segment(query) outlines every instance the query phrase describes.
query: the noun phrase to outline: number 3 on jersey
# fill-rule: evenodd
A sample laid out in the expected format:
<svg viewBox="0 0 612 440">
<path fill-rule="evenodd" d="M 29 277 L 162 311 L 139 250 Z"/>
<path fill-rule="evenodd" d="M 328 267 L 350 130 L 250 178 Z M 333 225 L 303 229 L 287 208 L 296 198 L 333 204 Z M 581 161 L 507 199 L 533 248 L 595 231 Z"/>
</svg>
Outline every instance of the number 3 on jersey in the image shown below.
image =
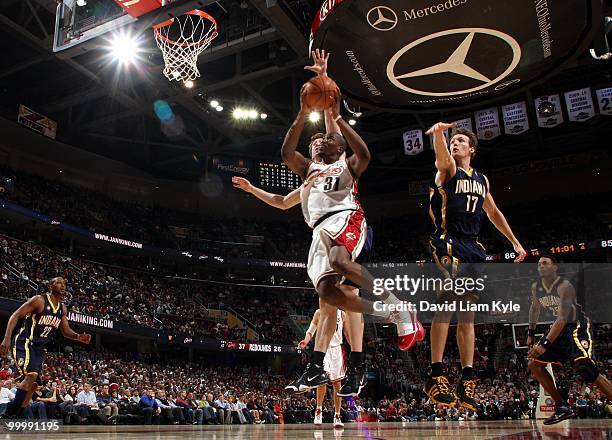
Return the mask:
<svg viewBox="0 0 612 440">
<path fill-rule="evenodd" d="M 327 192 L 328 191 L 338 191 L 339 181 L 340 183 L 340 178 L 338 177 L 329 176 L 325 178 L 324 186 L 323 190 Z"/>
<path fill-rule="evenodd" d="M 467 195 L 467 201 L 466 212 L 470 212 L 474 213 L 476 209 L 476 207 L 478 203 L 478 197 L 476 196 Z"/>
</svg>

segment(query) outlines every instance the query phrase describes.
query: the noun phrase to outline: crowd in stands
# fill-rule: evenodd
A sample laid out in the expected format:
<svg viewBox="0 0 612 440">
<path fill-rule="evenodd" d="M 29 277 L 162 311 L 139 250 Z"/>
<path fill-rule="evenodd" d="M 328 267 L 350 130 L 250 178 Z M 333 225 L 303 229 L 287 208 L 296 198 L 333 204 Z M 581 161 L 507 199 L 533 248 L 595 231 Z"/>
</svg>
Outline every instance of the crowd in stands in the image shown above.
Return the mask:
<svg viewBox="0 0 612 440">
<path fill-rule="evenodd" d="M 311 291 L 301 295 L 299 291 L 277 293 L 263 288 L 199 282 L 160 277 L 152 274 L 102 265 L 61 255 L 41 246 L 16 240 L 0 234 L 0 295 L 25 300 L 33 295 L 46 289 L 46 281 L 56 276 L 64 276 L 68 281 L 67 291 L 72 297 L 70 310 L 92 316 L 148 326 L 179 334 L 214 337 L 225 340 L 246 340 L 246 328 L 250 325 L 262 342 L 293 343 L 298 337 L 284 320 L 272 318 L 292 314 L 291 302 L 284 297 L 303 296 L 310 298 L 311 310 L 314 304 L 314 296 Z M 229 328 L 226 322 L 220 322 L 209 317 L 210 308 L 228 311 L 236 314 L 244 324 Z"/>
<path fill-rule="evenodd" d="M 304 224 L 298 226 L 282 221 L 266 221 L 248 216 L 225 219 L 117 201 L 97 192 L 20 172 L 16 174 L 5 167 L 0 167 L 0 175 L 10 175 L 12 183 L 2 196 L 21 205 L 82 228 L 116 236 L 124 237 L 161 247 L 167 247 L 190 251 L 215 252 L 225 256 L 305 261 L 310 243 L 310 232 Z M 522 205 L 502 207 L 512 227 L 526 249 L 561 243 L 587 241 L 607 237 L 610 229 L 599 216 L 612 211 L 611 197 L 607 195 L 586 195 L 578 198 L 544 201 Z M 375 235 L 372 259 L 376 261 L 415 261 L 429 258 L 428 236 L 431 231 L 431 222 L 425 210 L 427 199 L 419 203 L 424 206 L 422 216 L 382 218 L 372 213 L 366 213 Z M 487 222 L 480 239 L 490 253 L 510 250 L 509 243 Z M 573 213 L 571 217 L 566 216 L 566 205 L 571 203 Z"/>
<path fill-rule="evenodd" d="M 62 418 L 65 423 L 210 424 L 311 423 L 316 405 L 313 393 L 289 395 L 283 389 L 289 379 L 267 367 L 243 365 L 238 366 L 214 365 L 207 362 L 193 363 L 168 360 L 163 362 L 141 354 L 137 360 L 133 353 L 86 352 L 78 349 L 65 353 L 47 353 L 42 377 L 43 387 L 36 392 L 27 414 L 33 419 Z M 373 343 L 368 351 L 367 369 L 375 375 L 366 389 L 373 388 L 379 393 L 367 392 L 360 398 L 343 400 L 341 415 L 344 422 L 363 421 L 404 421 L 409 422 L 447 420 L 513 420 L 534 418 L 539 386 L 526 373 L 525 356 L 511 357 L 509 365 L 481 378 L 476 391 L 477 408 L 475 412 L 433 405 L 421 390 L 423 380 L 414 369 L 410 387 L 402 389 L 389 385 L 398 364 L 381 364 L 379 355 L 385 344 Z M 566 369 L 555 369 L 555 377 L 579 418 L 612 418 L 612 402 L 607 401 L 599 390 L 584 384 Z M 5 413 L 14 396 L 15 384 L 8 361 L 2 361 L 0 372 L 0 416 Z M 452 378 L 458 373 L 458 364 L 453 352 L 446 357 Z M 323 411 L 325 423 L 331 421 L 333 413 L 330 399 L 326 399 Z"/>
</svg>

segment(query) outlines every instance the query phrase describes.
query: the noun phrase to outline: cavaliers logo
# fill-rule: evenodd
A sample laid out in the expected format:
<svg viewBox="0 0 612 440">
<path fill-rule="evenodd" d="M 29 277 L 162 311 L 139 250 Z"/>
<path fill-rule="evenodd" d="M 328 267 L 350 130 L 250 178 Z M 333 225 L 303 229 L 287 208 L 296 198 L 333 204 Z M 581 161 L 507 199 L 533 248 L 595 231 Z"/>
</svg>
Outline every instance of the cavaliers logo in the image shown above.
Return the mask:
<svg viewBox="0 0 612 440">
<path fill-rule="evenodd" d="M 444 255 L 441 259 L 441 263 L 443 266 L 447 266 L 450 265 L 451 261 L 449 256 L 448 255 Z"/>
<path fill-rule="evenodd" d="M 581 343 L 582 347 L 586 349 L 587 348 L 589 347 L 589 344 L 587 340 L 582 340 Z"/>
</svg>

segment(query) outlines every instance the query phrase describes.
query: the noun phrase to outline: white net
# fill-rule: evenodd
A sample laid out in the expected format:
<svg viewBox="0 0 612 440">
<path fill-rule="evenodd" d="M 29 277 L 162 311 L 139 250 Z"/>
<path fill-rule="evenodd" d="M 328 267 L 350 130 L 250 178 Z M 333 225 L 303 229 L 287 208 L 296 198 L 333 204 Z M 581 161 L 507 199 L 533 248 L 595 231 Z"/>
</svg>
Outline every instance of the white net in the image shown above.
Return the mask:
<svg viewBox="0 0 612 440">
<path fill-rule="evenodd" d="M 170 81 L 192 81 L 200 76 L 197 64 L 198 57 L 210 44 L 217 35 L 217 24 L 213 17 L 201 10 L 194 10 L 185 14 L 169 20 L 153 27 L 157 45 L 162 52 L 165 65 L 163 73 Z"/>
</svg>

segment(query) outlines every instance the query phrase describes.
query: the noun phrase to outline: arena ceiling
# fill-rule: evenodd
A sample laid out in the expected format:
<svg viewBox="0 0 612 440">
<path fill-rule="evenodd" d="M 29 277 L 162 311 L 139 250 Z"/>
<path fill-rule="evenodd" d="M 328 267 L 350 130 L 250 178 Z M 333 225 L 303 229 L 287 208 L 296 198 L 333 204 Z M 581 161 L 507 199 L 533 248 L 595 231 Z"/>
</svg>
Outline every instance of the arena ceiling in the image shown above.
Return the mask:
<svg viewBox="0 0 612 440">
<path fill-rule="evenodd" d="M 133 165 L 158 177 L 194 180 L 201 177 L 207 159 L 217 154 L 278 160 L 281 141 L 298 107 L 298 89 L 310 75 L 302 69 L 308 62 L 308 37 L 310 24 L 322 2 L 318 0 L 232 0 L 206 1 L 206 9 L 219 21 L 220 33 L 209 51 L 201 56 L 199 64 L 202 75 L 191 90 L 169 81 L 161 74 L 162 60 L 150 34 L 147 39 L 148 52 L 140 67 L 119 70 L 100 49 L 79 55 L 57 56 L 52 50 L 56 5 L 55 0 L 1 0 L 0 5 L 0 30 L 2 54 L 0 61 L 0 112 L 3 117 L 15 121 L 18 104 L 24 104 L 58 122 L 58 140 Z M 412 114 L 395 114 L 364 108 L 356 128 L 368 141 L 375 155 L 368 181 L 384 175 L 387 182 L 399 182 L 429 173 L 432 163 L 431 152 L 406 158 L 402 150 L 402 134 L 407 128 L 426 127 L 453 114 L 446 113 Z M 590 123 L 566 125 L 554 130 L 533 130 L 518 137 L 503 136 L 483 148 L 480 155 L 481 167 L 499 166 L 575 150 L 578 144 L 582 150 L 603 147 L 612 126 L 610 119 L 598 118 Z M 612 83 L 610 62 L 596 62 L 585 52 L 574 62 L 545 83 L 500 103 L 515 102 L 519 99 L 530 101 L 539 93 L 561 92 L 604 82 Z M 154 102 L 161 99 L 168 102 L 184 124 L 178 132 L 166 131 L 152 110 Z M 247 124 L 233 121 L 230 109 L 237 106 L 254 107 L 270 115 L 266 120 Z M 218 99 L 225 108 L 219 113 L 209 106 L 210 99 Z M 612 0 L 605 0 L 605 13 L 612 16 Z"/>
</svg>

